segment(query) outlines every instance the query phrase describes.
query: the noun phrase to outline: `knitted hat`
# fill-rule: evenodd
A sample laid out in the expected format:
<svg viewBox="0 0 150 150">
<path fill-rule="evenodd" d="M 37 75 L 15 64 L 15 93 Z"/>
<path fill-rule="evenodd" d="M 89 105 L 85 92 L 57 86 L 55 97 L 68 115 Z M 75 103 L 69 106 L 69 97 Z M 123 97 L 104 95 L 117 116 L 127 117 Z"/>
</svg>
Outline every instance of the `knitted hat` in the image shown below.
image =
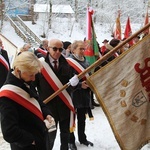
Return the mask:
<svg viewBox="0 0 150 150">
<path fill-rule="evenodd" d="M 66 49 L 67 49 L 70 44 L 71 46 L 71 42 L 67 41 L 66 41 L 64 42 L 63 43 L 63 48 Z"/>
<path fill-rule="evenodd" d="M 116 39 L 112 39 L 109 44 L 113 47 L 117 46 L 120 42 L 120 40 Z"/>
</svg>

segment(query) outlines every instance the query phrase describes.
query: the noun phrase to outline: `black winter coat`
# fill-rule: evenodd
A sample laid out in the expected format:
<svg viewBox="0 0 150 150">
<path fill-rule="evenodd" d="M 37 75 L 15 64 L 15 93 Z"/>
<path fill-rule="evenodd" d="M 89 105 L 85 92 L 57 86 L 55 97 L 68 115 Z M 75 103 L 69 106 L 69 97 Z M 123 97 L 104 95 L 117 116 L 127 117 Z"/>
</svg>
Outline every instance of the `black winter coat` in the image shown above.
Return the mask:
<svg viewBox="0 0 150 150">
<path fill-rule="evenodd" d="M 3 66 L 1 62 L 0 65 L 0 88 L 1 88 L 5 81 L 8 73 L 8 71 L 4 65 Z M 0 51 L 0 55 L 2 55 L 8 63 L 10 66 L 7 52 L 8 51 L 2 50 Z"/>
<path fill-rule="evenodd" d="M 55 121 L 61 121 L 65 119 L 70 118 L 70 110 L 62 100 L 61 100 L 59 96 L 57 96 L 49 102 L 48 101 L 47 105 L 50 109 L 54 118 L 57 120 Z M 48 52 L 46 59 L 45 57 L 45 62 L 50 66 L 56 75 L 63 85 L 64 85 L 68 82 L 71 77 L 71 71 L 70 67 L 65 58 L 61 55 L 59 59 L 59 65 L 58 70 L 59 71 L 55 72 L 52 66 L 49 61 L 49 54 Z M 34 86 L 36 86 L 38 90 L 39 95 L 41 100 L 43 100 L 43 101 L 55 92 L 53 89 L 46 80 L 43 76 L 43 75 L 39 73 L 36 77 L 36 82 L 34 82 Z M 71 89 L 72 88 L 67 88 L 68 93 L 70 93 Z"/>
<path fill-rule="evenodd" d="M 89 108 L 91 105 L 91 101 L 90 90 L 91 92 L 90 88 L 85 89 L 81 88 L 81 84 L 83 80 L 82 78 L 79 83 L 75 88 L 72 93 L 72 97 L 73 103 L 75 108 Z M 77 59 L 72 55 L 70 57 L 76 60 L 82 67 L 86 69 L 89 65 L 89 64 L 86 60 L 85 58 L 84 61 L 80 61 Z M 74 68 L 74 74 L 78 74 L 78 73 Z"/>
<path fill-rule="evenodd" d="M 45 59 L 45 55 L 44 55 L 38 51 L 38 49 L 34 51 L 34 54 L 39 58 L 44 57 Z M 41 44 L 39 48 L 43 50 L 45 50 L 42 46 Z"/>
<path fill-rule="evenodd" d="M 6 97 L 0 97 L 0 104 L 1 122 L 1 126 L 4 139 L 9 143 L 10 143 L 11 147 L 12 150 L 46 150 L 46 141 L 45 139 L 47 135 L 47 129 L 43 121 L 38 117 L 26 108 L 22 106 L 10 99 Z M 11 84 L 19 87 L 26 91 L 30 96 L 31 97 L 37 98 L 35 94 L 28 88 L 26 86 L 21 80 L 17 78 L 11 73 L 9 73 L 6 81 L 5 84 Z M 39 101 L 41 108 L 44 118 L 50 113 L 50 112 L 46 105 L 40 102 Z M 35 145 L 30 144 L 34 141 L 35 141 Z"/>
</svg>

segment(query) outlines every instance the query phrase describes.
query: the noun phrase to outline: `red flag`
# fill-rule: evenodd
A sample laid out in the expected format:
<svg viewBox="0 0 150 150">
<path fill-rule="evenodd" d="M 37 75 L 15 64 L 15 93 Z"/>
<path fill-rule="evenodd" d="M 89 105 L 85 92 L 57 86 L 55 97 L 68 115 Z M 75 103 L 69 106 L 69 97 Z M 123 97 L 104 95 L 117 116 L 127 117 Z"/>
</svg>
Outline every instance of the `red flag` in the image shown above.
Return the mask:
<svg viewBox="0 0 150 150">
<path fill-rule="evenodd" d="M 86 40 L 91 40 L 92 38 L 92 32 L 91 28 L 92 24 L 92 16 L 94 12 L 92 8 L 90 7 L 88 7 L 87 10 L 87 28 L 86 35 L 87 33 L 86 38 Z"/>
<path fill-rule="evenodd" d="M 144 26 L 148 24 L 149 22 L 148 10 L 148 8 L 145 16 L 145 19 Z M 149 32 L 149 28 L 147 29 L 143 32 L 145 36 L 146 35 L 149 33 Z"/>
<path fill-rule="evenodd" d="M 130 18 L 128 17 L 126 25 L 124 34 L 124 38 L 127 39 L 128 37 L 132 35 L 132 31 L 130 23 Z M 133 45 L 133 41 L 132 39 L 129 43 L 130 47 L 131 46 Z"/>
<path fill-rule="evenodd" d="M 114 34 L 114 38 L 117 39 L 121 40 L 121 30 L 120 17 L 120 10 L 118 10 L 118 15 L 116 19 L 116 24 Z"/>
</svg>

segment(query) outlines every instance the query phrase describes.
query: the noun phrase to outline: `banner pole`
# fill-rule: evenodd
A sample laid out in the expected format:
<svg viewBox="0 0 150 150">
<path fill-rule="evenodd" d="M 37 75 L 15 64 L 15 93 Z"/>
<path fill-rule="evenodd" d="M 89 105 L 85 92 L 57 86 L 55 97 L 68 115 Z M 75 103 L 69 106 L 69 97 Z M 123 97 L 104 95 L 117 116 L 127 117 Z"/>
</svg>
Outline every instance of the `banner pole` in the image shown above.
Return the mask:
<svg viewBox="0 0 150 150">
<path fill-rule="evenodd" d="M 136 32 L 125 40 L 118 45 L 114 48 L 111 50 L 101 58 L 87 68 L 82 72 L 79 74 L 78 73 L 78 78 L 80 79 L 84 77 L 86 73 L 88 73 L 93 69 L 99 65 L 104 61 L 108 59 L 110 57 L 119 49 L 135 37 L 137 36 L 142 32 L 149 27 L 150 27 L 150 23 L 149 23 L 146 25 L 138 31 Z M 55 97 L 65 89 L 69 87 L 70 85 L 69 81 L 68 83 L 64 85 L 61 89 L 57 90 L 56 92 L 51 95 L 46 99 L 42 102 L 47 103 Z"/>
</svg>

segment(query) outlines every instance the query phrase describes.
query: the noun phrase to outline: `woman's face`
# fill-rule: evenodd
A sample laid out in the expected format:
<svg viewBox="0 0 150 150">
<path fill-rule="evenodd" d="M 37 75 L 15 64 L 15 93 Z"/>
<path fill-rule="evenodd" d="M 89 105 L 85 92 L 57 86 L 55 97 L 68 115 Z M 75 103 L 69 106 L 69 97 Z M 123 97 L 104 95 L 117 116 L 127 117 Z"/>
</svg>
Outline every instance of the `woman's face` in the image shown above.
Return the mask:
<svg viewBox="0 0 150 150">
<path fill-rule="evenodd" d="M 26 82 L 35 81 L 35 76 L 37 73 L 38 72 L 35 73 L 28 71 L 29 72 L 25 71 L 23 72 L 19 70 L 17 70 L 19 79 L 22 79 Z"/>
<path fill-rule="evenodd" d="M 76 49 L 73 50 L 73 54 L 78 55 L 76 56 L 83 57 L 84 56 L 85 46 L 84 41 L 83 43 L 79 43 Z"/>
</svg>

